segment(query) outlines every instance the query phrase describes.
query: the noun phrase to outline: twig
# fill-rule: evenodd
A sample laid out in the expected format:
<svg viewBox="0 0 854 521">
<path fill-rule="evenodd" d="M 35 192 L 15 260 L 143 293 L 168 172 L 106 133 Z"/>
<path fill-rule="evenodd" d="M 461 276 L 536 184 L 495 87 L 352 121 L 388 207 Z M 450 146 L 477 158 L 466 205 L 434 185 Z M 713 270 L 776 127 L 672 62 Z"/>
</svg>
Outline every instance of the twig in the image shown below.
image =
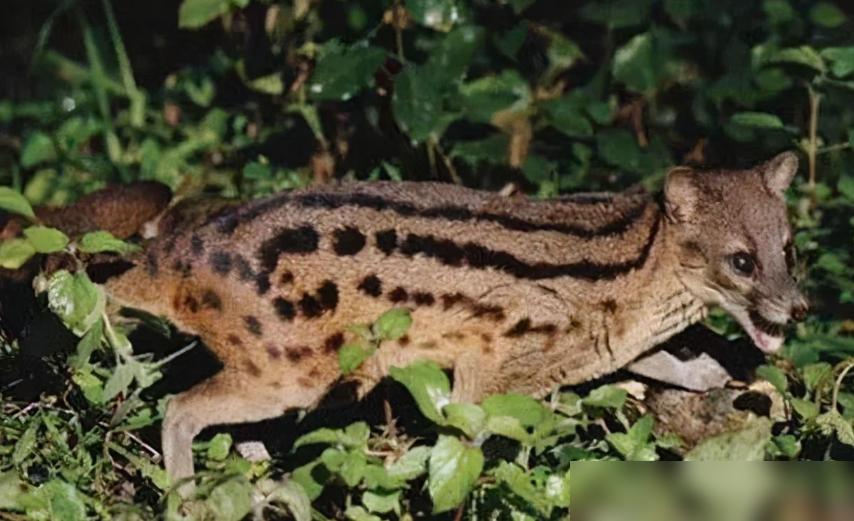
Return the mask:
<svg viewBox="0 0 854 521">
<path fill-rule="evenodd" d="M 816 177 L 817 130 L 818 120 L 820 105 L 821 95 L 815 92 L 813 88 L 808 85 L 808 90 L 810 105 L 809 138 L 808 152 L 809 172 L 809 181 L 808 188 L 810 192 L 814 197 Z"/>
<path fill-rule="evenodd" d="M 837 409 L 838 397 L 842 383 L 842 382 L 847 375 L 854 367 L 854 358 L 850 361 L 849 361 L 837 379 L 834 388 L 831 410 L 835 412 Z"/>
<path fill-rule="evenodd" d="M 458 509 L 454 518 L 454 521 L 461 521 L 462 517 L 465 507 L 465 503 L 462 503 Z"/>
</svg>

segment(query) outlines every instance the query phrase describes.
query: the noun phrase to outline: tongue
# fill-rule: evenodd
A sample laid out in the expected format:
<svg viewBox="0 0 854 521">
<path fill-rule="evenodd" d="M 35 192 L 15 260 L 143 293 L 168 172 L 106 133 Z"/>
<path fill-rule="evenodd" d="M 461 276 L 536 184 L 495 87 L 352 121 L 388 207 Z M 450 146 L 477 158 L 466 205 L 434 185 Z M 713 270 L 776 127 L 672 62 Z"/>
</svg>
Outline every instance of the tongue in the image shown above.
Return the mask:
<svg viewBox="0 0 854 521">
<path fill-rule="evenodd" d="M 772 336 L 760 331 L 756 331 L 754 335 L 754 340 L 758 348 L 765 353 L 769 354 L 776 353 L 782 345 L 784 338 Z"/>
</svg>

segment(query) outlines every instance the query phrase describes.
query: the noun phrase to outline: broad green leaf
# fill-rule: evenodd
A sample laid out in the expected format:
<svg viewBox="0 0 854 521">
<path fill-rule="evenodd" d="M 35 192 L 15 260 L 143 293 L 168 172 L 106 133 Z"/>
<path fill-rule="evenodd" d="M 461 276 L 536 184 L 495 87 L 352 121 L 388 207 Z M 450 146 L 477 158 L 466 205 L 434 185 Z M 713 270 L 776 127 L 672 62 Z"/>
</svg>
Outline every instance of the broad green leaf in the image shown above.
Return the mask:
<svg viewBox="0 0 854 521">
<path fill-rule="evenodd" d="M 251 483 L 243 479 L 232 479 L 216 487 L 205 501 L 217 521 L 239 521 L 249 514 L 252 508 L 252 497 L 254 489 Z"/>
<path fill-rule="evenodd" d="M 685 461 L 763 461 L 765 452 L 765 446 L 771 438 L 771 421 L 767 418 L 760 418 L 750 417 L 739 430 L 706 439 L 689 452 L 685 457 Z"/>
<path fill-rule="evenodd" d="M 258 92 L 275 96 L 283 95 L 285 87 L 281 73 L 277 72 L 263 76 L 253 78 L 249 78 L 246 74 L 244 61 L 241 60 L 236 63 L 235 68 L 238 75 L 247 87 Z"/>
<path fill-rule="evenodd" d="M 75 355 L 69 359 L 72 368 L 76 369 L 80 369 L 87 364 L 92 353 L 99 348 L 103 334 L 103 320 L 98 320 L 93 325 L 79 341 L 76 350 Z"/>
<path fill-rule="evenodd" d="M 230 10 L 231 4 L 231 0 L 184 0 L 180 6 L 178 19 L 179 23 L 179 27 L 193 29 L 202 27 Z"/>
<path fill-rule="evenodd" d="M 767 49 L 762 46 L 757 46 L 754 50 L 754 57 L 760 66 L 779 63 L 800 65 L 814 70 L 820 72 L 824 72 L 826 68 L 823 59 L 816 50 L 809 46 L 804 45 L 800 47 L 787 48 L 778 50 Z"/>
<path fill-rule="evenodd" d="M 645 24 L 649 17 L 653 0 L 609 0 L 611 1 L 592 2 L 584 5 L 580 12 L 582 17 L 590 21 L 599 23 L 613 29 L 636 27 Z"/>
<path fill-rule="evenodd" d="M 552 511 L 552 505 L 545 496 L 544 491 L 538 489 L 535 484 L 532 476 L 516 464 L 505 461 L 501 461 L 495 469 L 489 473 L 495 477 L 498 482 L 506 486 L 510 491 L 524 500 L 527 504 L 541 514 L 544 519 L 548 519 Z"/>
<path fill-rule="evenodd" d="M 364 422 L 358 422 L 348 426 L 344 429 L 339 429 L 321 428 L 306 434 L 297 439 L 294 444 L 294 448 L 312 444 L 325 444 L 334 445 L 339 444 L 350 449 L 360 449 L 365 446 L 370 435 L 370 427 Z"/>
<path fill-rule="evenodd" d="M 486 30 L 481 27 L 471 26 L 462 26 L 455 29 L 442 38 L 439 44 L 430 55 L 424 67 L 439 85 L 444 85 L 461 80 L 465 75 L 476 54 L 484 43 Z"/>
<path fill-rule="evenodd" d="M 412 323 L 411 313 L 409 309 L 403 308 L 393 308 L 380 316 L 373 325 L 372 330 L 375 337 L 381 341 L 392 340 L 397 340 L 405 335 Z"/>
<path fill-rule="evenodd" d="M 35 512 L 28 510 L 28 515 L 53 521 L 85 521 L 87 517 L 86 507 L 84 497 L 74 486 L 59 479 L 53 479 L 37 488 L 34 492 L 35 500 L 44 507 Z"/>
<path fill-rule="evenodd" d="M 401 490 L 388 492 L 384 491 L 376 491 L 368 490 L 363 494 L 362 499 L 363 504 L 367 507 L 369 511 L 374 513 L 383 514 L 391 512 L 400 513 L 401 509 L 400 501 L 401 497 Z"/>
<path fill-rule="evenodd" d="M 462 97 L 462 107 L 468 118 L 473 121 L 486 123 L 491 122 L 496 112 L 511 108 L 521 100 L 525 105 L 530 98 L 530 90 L 527 84 L 515 70 L 505 70 L 500 75 L 484 77 L 460 86 L 460 93 Z"/>
<path fill-rule="evenodd" d="M 459 158 L 472 167 L 477 167 L 480 163 L 505 164 L 507 160 L 509 137 L 504 133 L 496 133 L 481 140 L 463 141 L 457 142 L 451 151 L 451 156 L 455 158 Z"/>
<path fill-rule="evenodd" d="M 103 401 L 107 402 L 120 394 L 124 394 L 129 389 L 134 377 L 134 367 L 128 363 L 119 364 L 106 382 L 104 388 Z"/>
<path fill-rule="evenodd" d="M 33 210 L 26 198 L 19 192 L 8 187 L 0 186 L 0 210 L 4 210 L 16 214 L 31 218 L 35 217 Z"/>
<path fill-rule="evenodd" d="M 549 43 L 546 51 L 549 61 L 549 66 L 546 72 L 546 77 L 551 78 L 560 73 L 570 68 L 576 63 L 585 57 L 580 48 L 576 43 L 569 39 L 559 32 L 546 29 L 541 27 L 540 30 L 544 36 L 548 37 Z"/>
<path fill-rule="evenodd" d="M 432 134 L 441 134 L 443 118 L 443 100 L 439 85 L 429 71 L 416 65 L 408 65 L 396 78 L 394 92 L 392 98 L 392 107 L 396 120 L 414 141 L 424 141 Z"/>
<path fill-rule="evenodd" d="M 413 20 L 419 24 L 438 30 L 446 32 L 450 30 L 457 24 L 461 22 L 461 12 L 456 0 L 406 0 L 405 4 L 408 11 Z"/>
<path fill-rule="evenodd" d="M 40 422 L 34 420 L 31 424 L 15 444 L 11 460 L 13 465 L 18 466 L 22 464 L 33 452 L 35 448 L 38 429 Z"/>
<path fill-rule="evenodd" d="M 485 412 L 491 416 L 509 416 L 518 419 L 523 426 L 528 427 L 535 427 L 545 420 L 549 412 L 544 406 L 529 396 L 516 393 L 508 393 L 489 396 L 483 401 L 482 406 Z"/>
<path fill-rule="evenodd" d="M 81 334 L 89 329 L 100 318 L 105 304 L 105 296 L 103 290 L 92 283 L 84 271 L 72 274 L 65 270 L 59 270 L 51 278 L 48 285 L 48 303 L 51 310 L 55 313 L 74 331 Z"/>
<path fill-rule="evenodd" d="M 351 521 L 384 521 L 380 517 L 369 513 L 364 507 L 360 506 L 350 506 L 345 510 L 344 514 L 345 518 Z"/>
<path fill-rule="evenodd" d="M 332 477 L 330 473 L 321 462 L 316 460 L 294 470 L 290 478 L 301 486 L 312 501 L 321 495 L 326 484 Z"/>
<path fill-rule="evenodd" d="M 532 440 L 532 436 L 525 428 L 519 419 L 511 416 L 490 416 L 487 420 L 486 425 L 486 429 L 493 434 L 499 435 L 511 439 L 518 441 L 525 444 L 530 444 Z"/>
<path fill-rule="evenodd" d="M 89 140 L 102 130 L 102 126 L 98 121 L 91 117 L 86 118 L 80 117 L 72 117 L 65 121 L 56 132 L 56 136 L 59 143 L 64 150 L 71 151 Z"/>
<path fill-rule="evenodd" d="M 346 452 L 339 469 L 338 473 L 348 487 L 356 487 L 362 480 L 367 470 L 370 465 L 364 452 Z"/>
<path fill-rule="evenodd" d="M 368 348 L 360 345 L 351 344 L 347 344 L 340 349 L 338 355 L 339 366 L 343 375 L 347 376 L 360 367 L 363 362 L 372 355 L 375 349 L 372 347 Z"/>
<path fill-rule="evenodd" d="M 829 2 L 819 2 L 811 8 L 809 16 L 813 23 L 828 28 L 837 28 L 846 22 L 846 16 L 837 6 Z"/>
<path fill-rule="evenodd" d="M 13 239 L 0 243 L 0 267 L 8 269 L 17 269 L 24 265 L 27 261 L 35 255 L 36 251 L 32 244 L 27 239 Z"/>
<path fill-rule="evenodd" d="M 311 512 L 311 501 L 306 492 L 300 484 L 291 479 L 280 481 L 268 479 L 258 483 L 258 488 L 267 496 L 267 500 L 271 503 L 281 503 L 287 506 L 288 509 L 295 521 L 311 521 L 312 517 Z"/>
<path fill-rule="evenodd" d="M 840 442 L 850 446 L 854 446 L 854 429 L 851 422 L 847 420 L 840 414 L 836 411 L 829 411 L 817 417 L 815 420 L 816 425 L 824 435 L 829 436 L 835 433 Z"/>
<path fill-rule="evenodd" d="M 625 84 L 631 90 L 642 93 L 651 90 L 657 85 L 660 74 L 661 57 L 657 56 L 660 52 L 656 47 L 653 35 L 648 32 L 636 36 L 623 46 L 616 50 L 612 63 L 612 70 L 615 80 Z"/>
<path fill-rule="evenodd" d="M 810 420 L 818 416 L 820 412 L 820 408 L 813 402 L 809 400 L 798 398 L 792 398 L 791 403 L 793 408 L 798 415 L 806 421 Z"/>
<path fill-rule="evenodd" d="M 444 407 L 443 412 L 447 418 L 446 424 L 457 428 L 464 432 L 469 438 L 474 439 L 483 428 L 486 420 L 486 415 L 482 408 L 476 404 L 464 403 L 450 403 Z"/>
<path fill-rule="evenodd" d="M 842 175 L 838 181 L 837 188 L 841 194 L 851 201 L 854 201 L 854 175 Z"/>
<path fill-rule="evenodd" d="M 222 461 L 227 457 L 231 449 L 232 443 L 232 437 L 227 433 L 217 433 L 208 443 L 208 447 L 206 453 L 207 458 L 214 461 Z"/>
<path fill-rule="evenodd" d="M 583 405 L 587 406 L 605 408 L 620 409 L 625 404 L 627 397 L 627 391 L 610 385 L 605 385 L 594 390 L 586 397 L 582 399 Z"/>
<path fill-rule="evenodd" d="M 427 461 L 430 455 L 432 448 L 427 446 L 419 446 L 410 449 L 405 453 L 388 469 L 389 477 L 402 481 L 409 481 L 423 475 L 427 470 Z"/>
<path fill-rule="evenodd" d="M 786 24 L 793 20 L 796 14 L 797 14 L 788 1 L 789 0 L 765 0 L 763 3 L 763 9 L 772 25 L 779 25 Z"/>
<path fill-rule="evenodd" d="M 744 126 L 766 129 L 780 129 L 785 127 L 781 119 L 777 116 L 773 114 L 758 112 L 741 112 L 732 115 L 730 121 L 737 124 Z"/>
<path fill-rule="evenodd" d="M 364 88 L 371 86 L 374 80 L 374 75 L 385 60 L 387 55 L 386 51 L 378 47 L 366 46 L 358 46 L 345 51 L 338 51 L 325 54 L 320 60 L 311 78 L 308 89 L 313 98 L 328 100 L 348 100 Z"/>
<path fill-rule="evenodd" d="M 772 442 L 781 455 L 786 457 L 788 459 L 796 459 L 802 448 L 801 442 L 792 435 L 773 436 Z"/>
<path fill-rule="evenodd" d="M 30 486 L 19 477 L 17 471 L 12 470 L 7 472 L 0 473 L 0 510 L 11 511 L 19 511 L 24 510 L 24 504 L 25 496 L 30 493 Z"/>
<path fill-rule="evenodd" d="M 850 75 L 854 72 L 854 46 L 846 47 L 832 47 L 824 49 L 820 53 L 823 58 L 830 62 L 830 70 L 837 78 L 844 78 Z"/>
<path fill-rule="evenodd" d="M 57 154 L 53 140 L 48 134 L 40 131 L 36 131 L 31 134 L 21 151 L 20 163 L 23 168 L 31 168 L 40 164 L 57 160 Z"/>
<path fill-rule="evenodd" d="M 103 384 L 102 380 L 93 374 L 91 367 L 84 366 L 75 371 L 72 376 L 72 380 L 79 386 L 85 397 L 91 404 L 100 405 L 104 404 L 103 395 Z"/>
<path fill-rule="evenodd" d="M 570 94 L 556 99 L 545 102 L 541 105 L 545 115 L 550 123 L 559 131 L 570 137 L 580 137 L 592 135 L 593 131 L 593 126 L 583 112 L 583 105 Z"/>
<path fill-rule="evenodd" d="M 451 510 L 463 502 L 473 488 L 483 469 L 484 459 L 480 448 L 472 447 L 467 448 L 455 437 L 441 435 L 431 453 L 429 463 L 428 490 L 433 503 L 433 513 L 435 514 Z"/>
<path fill-rule="evenodd" d="M 57 229 L 41 226 L 33 226 L 25 229 L 23 233 L 38 253 L 52 253 L 61 251 L 66 247 L 69 242 L 69 238 L 64 233 Z"/>
<path fill-rule="evenodd" d="M 78 249 L 85 253 L 115 252 L 124 255 L 138 248 L 137 247 L 114 237 L 110 232 L 104 231 L 98 231 L 85 234 L 80 240 L 78 244 Z"/>
<path fill-rule="evenodd" d="M 775 366 L 766 364 L 761 366 L 756 369 L 756 375 L 760 378 L 769 381 L 781 395 L 786 395 L 788 388 L 788 382 L 785 373 L 780 369 Z"/>
<path fill-rule="evenodd" d="M 611 433 L 606 436 L 606 440 L 628 461 L 657 461 L 658 457 L 652 445 L 648 444 L 649 438 L 652 433 L 653 424 L 654 420 L 652 415 L 646 415 L 634 424 L 627 433 Z"/>
<path fill-rule="evenodd" d="M 441 412 L 444 406 L 450 403 L 450 383 L 447 377 L 438 365 L 431 361 L 417 361 L 403 368 L 393 367 L 389 370 L 392 378 L 406 387 L 412 395 L 422 414 L 433 422 L 442 425 L 445 420 Z"/>
<path fill-rule="evenodd" d="M 814 392 L 819 384 L 823 381 L 826 383 L 830 380 L 833 368 L 828 362 L 821 362 L 805 366 L 802 370 L 805 385 L 810 392 Z"/>
<path fill-rule="evenodd" d="M 502 34 L 493 35 L 492 42 L 501 53 L 508 58 L 515 61 L 517 56 L 525 41 L 528 35 L 528 30 L 525 25 L 521 24 Z"/>
<path fill-rule="evenodd" d="M 549 477 L 546 483 L 545 495 L 556 507 L 563 508 L 570 508 L 570 470 L 567 470 L 565 476 L 554 475 Z"/>
</svg>

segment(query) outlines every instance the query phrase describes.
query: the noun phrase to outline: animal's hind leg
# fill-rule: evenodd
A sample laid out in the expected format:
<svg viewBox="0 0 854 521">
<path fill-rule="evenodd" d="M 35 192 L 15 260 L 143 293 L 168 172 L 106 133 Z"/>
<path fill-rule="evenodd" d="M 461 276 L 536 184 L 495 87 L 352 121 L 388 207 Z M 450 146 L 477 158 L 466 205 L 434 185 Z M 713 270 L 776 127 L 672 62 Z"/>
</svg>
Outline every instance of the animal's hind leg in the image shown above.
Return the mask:
<svg viewBox="0 0 854 521">
<path fill-rule="evenodd" d="M 319 385 L 315 388 L 298 387 L 295 382 L 288 382 L 281 385 L 272 385 L 259 379 L 254 379 L 245 374 L 225 368 L 221 372 L 172 399 L 168 406 L 162 429 L 163 453 L 167 471 L 173 482 L 193 476 L 192 440 L 205 428 L 212 425 L 256 422 L 279 416 L 289 409 L 311 406 L 317 402 L 325 390 L 324 386 Z M 192 485 L 181 487 L 181 493 L 186 496 L 192 489 Z"/>
</svg>

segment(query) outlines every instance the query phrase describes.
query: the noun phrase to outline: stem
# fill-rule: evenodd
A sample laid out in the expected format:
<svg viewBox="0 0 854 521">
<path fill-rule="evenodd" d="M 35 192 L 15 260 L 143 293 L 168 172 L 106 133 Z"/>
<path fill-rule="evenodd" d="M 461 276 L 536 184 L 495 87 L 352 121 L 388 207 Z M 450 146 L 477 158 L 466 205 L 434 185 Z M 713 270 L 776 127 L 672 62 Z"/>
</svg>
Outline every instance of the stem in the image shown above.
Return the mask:
<svg viewBox="0 0 854 521">
<path fill-rule="evenodd" d="M 116 21 L 114 12 L 111 4 L 111 0 L 102 0 L 103 8 L 106 16 L 108 28 L 112 39 L 122 80 L 125 87 L 130 96 L 137 94 L 138 90 L 134 77 L 132 68 Z"/>
<path fill-rule="evenodd" d="M 834 388 L 833 396 L 832 400 L 831 411 L 837 411 L 838 396 L 840 391 L 841 386 L 844 379 L 851 370 L 854 369 L 854 360 L 848 361 L 848 363 L 840 374 L 836 381 Z"/>
<path fill-rule="evenodd" d="M 831 153 L 839 151 L 846 150 L 851 148 L 851 143 L 841 143 L 839 144 L 832 145 L 825 147 L 823 147 L 817 150 L 816 154 L 822 154 Z"/>
<path fill-rule="evenodd" d="M 395 41 L 398 60 L 403 64 L 405 60 L 403 45 L 403 40 L 401 24 L 402 20 L 399 20 L 398 17 L 402 17 L 403 9 L 401 5 L 401 0 L 395 0 L 393 8 L 392 22 L 395 30 Z"/>
<path fill-rule="evenodd" d="M 816 174 L 817 133 L 817 129 L 821 95 L 816 93 L 811 86 L 808 86 L 808 90 L 810 105 L 809 138 L 809 144 L 807 149 L 809 166 L 809 182 L 808 187 L 810 194 L 814 194 L 815 190 Z"/>
</svg>

